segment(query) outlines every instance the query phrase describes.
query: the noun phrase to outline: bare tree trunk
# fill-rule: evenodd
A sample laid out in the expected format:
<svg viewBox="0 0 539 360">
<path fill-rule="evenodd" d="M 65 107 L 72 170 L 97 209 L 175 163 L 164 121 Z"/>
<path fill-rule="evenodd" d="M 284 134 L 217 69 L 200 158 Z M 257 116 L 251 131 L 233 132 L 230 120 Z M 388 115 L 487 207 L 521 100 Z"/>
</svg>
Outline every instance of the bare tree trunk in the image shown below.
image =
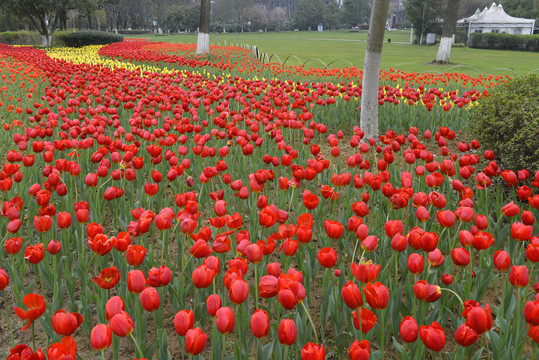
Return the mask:
<svg viewBox="0 0 539 360">
<path fill-rule="evenodd" d="M 96 17 L 97 27 L 97 31 L 101 31 L 100 13 L 99 8 L 98 7 L 96 10 Z"/>
<path fill-rule="evenodd" d="M 453 37 L 455 33 L 458 17 L 458 12 L 459 4 L 460 0 L 447 0 L 446 10 L 444 14 L 444 25 L 439 47 L 436 58 L 434 62 L 442 64 L 448 64 L 450 60 L 451 46 L 453 41 Z"/>
<path fill-rule="evenodd" d="M 364 139 L 375 138 L 378 136 L 378 100 L 379 80 L 380 64 L 385 28 L 389 6 L 389 0 L 374 0 L 372 8 L 365 56 L 362 85 L 360 125 L 365 134 Z"/>
<path fill-rule="evenodd" d="M 202 0 L 201 3 L 200 19 L 199 24 L 199 29 L 197 47 L 196 54 L 204 54 L 209 52 L 209 43 L 210 21 L 210 0 Z"/>
</svg>

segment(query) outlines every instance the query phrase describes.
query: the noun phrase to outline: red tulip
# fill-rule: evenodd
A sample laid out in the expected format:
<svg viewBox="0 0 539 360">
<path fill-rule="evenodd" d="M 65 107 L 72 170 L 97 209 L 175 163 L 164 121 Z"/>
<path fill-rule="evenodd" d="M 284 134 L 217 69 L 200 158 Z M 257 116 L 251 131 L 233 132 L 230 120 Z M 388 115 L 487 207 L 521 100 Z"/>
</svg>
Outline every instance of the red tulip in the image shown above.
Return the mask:
<svg viewBox="0 0 539 360">
<path fill-rule="evenodd" d="M 97 285 L 106 290 L 114 288 L 119 281 L 120 281 L 121 275 L 120 271 L 115 266 L 111 266 L 113 267 L 103 269 L 98 276 L 94 276 L 93 280 Z"/>
<path fill-rule="evenodd" d="M 74 339 L 70 336 L 66 336 L 61 339 L 62 342 L 54 343 L 48 347 L 47 352 L 47 356 L 49 360 L 64 360 L 71 359 L 76 360 L 77 344 Z"/>
<path fill-rule="evenodd" d="M 416 321 L 413 317 L 409 316 L 408 316 L 403 319 L 399 328 L 399 332 L 401 337 L 404 341 L 408 343 L 412 343 L 415 342 L 418 336 L 418 326 Z"/>
<path fill-rule="evenodd" d="M 194 313 L 190 310 L 180 310 L 175 316 L 174 321 L 174 325 L 176 332 L 179 336 L 185 336 L 189 330 L 193 328 L 194 324 Z"/>
<path fill-rule="evenodd" d="M 43 248 L 44 244 L 40 243 L 35 245 L 30 245 L 26 248 L 25 253 L 25 259 L 29 261 L 29 262 L 33 264 L 37 264 L 41 262 L 43 259 L 44 254 L 44 250 Z"/>
<path fill-rule="evenodd" d="M 341 293 L 343 300 L 348 307 L 352 309 L 357 309 L 363 305 L 363 301 L 360 289 L 353 281 L 348 281 L 343 287 Z"/>
<path fill-rule="evenodd" d="M 42 216 L 34 216 L 34 226 L 37 231 L 41 233 L 47 232 L 51 229 L 52 225 L 52 219 L 49 215 L 46 215 Z"/>
<path fill-rule="evenodd" d="M 207 297 L 206 302 L 208 314 L 211 316 L 215 316 L 218 309 L 221 308 L 221 299 L 219 295 L 217 294 L 212 294 Z"/>
<path fill-rule="evenodd" d="M 384 225 L 385 232 L 388 237 L 388 238 L 392 238 L 397 234 L 402 234 L 403 232 L 403 224 L 401 220 L 388 220 Z"/>
<path fill-rule="evenodd" d="M 286 345 L 291 345 L 295 343 L 297 336 L 297 329 L 294 320 L 290 319 L 282 319 L 279 325 L 278 330 L 278 337 L 281 344 Z"/>
<path fill-rule="evenodd" d="M 370 345 L 368 341 L 369 340 L 363 340 L 360 342 L 359 340 L 355 340 L 352 344 L 349 349 L 348 355 L 350 360 L 368 360 L 370 356 Z"/>
<path fill-rule="evenodd" d="M 0 269 L 0 291 L 2 291 L 6 288 L 9 283 L 9 276 L 7 272 L 1 268 Z"/>
<path fill-rule="evenodd" d="M 185 350 L 188 354 L 193 355 L 197 355 L 201 353 L 204 349 L 206 345 L 207 340 L 207 336 L 202 329 L 198 328 L 189 329 L 186 334 L 185 343 Z"/>
<path fill-rule="evenodd" d="M 344 225 L 336 221 L 326 220 L 324 222 L 324 228 L 329 238 L 337 240 L 341 237 L 344 231 Z"/>
<path fill-rule="evenodd" d="M 112 239 L 107 237 L 106 235 L 99 233 L 101 234 L 97 234 L 93 237 L 89 237 L 88 243 L 93 251 L 99 256 L 103 256 L 107 254 L 112 250 L 113 244 Z"/>
<path fill-rule="evenodd" d="M 62 336 L 68 336 L 72 335 L 75 331 L 81 324 L 85 318 L 83 316 L 77 313 L 71 313 L 67 312 L 63 309 L 60 309 L 53 314 L 51 318 L 52 327 L 54 331 L 58 334 Z"/>
<path fill-rule="evenodd" d="M 151 268 L 148 272 L 148 277 L 146 281 L 146 285 L 153 287 L 160 287 L 165 286 L 169 284 L 172 278 L 172 272 L 167 266 L 163 265 L 158 268 Z"/>
<path fill-rule="evenodd" d="M 524 317 L 527 323 L 531 325 L 535 326 L 539 325 L 539 301 L 537 300 L 535 301 L 530 301 L 526 302 L 524 309 Z"/>
<path fill-rule="evenodd" d="M 425 301 L 428 303 L 433 302 L 437 300 L 441 297 L 441 290 L 439 286 L 435 285 L 430 285 L 427 281 L 423 280 L 419 280 L 414 284 L 413 289 L 415 295 L 417 299 L 421 301 Z"/>
<path fill-rule="evenodd" d="M 258 309 L 252 314 L 250 322 L 250 327 L 251 331 L 256 338 L 260 338 L 264 337 L 268 334 L 269 330 L 269 316 L 265 310 Z"/>
<path fill-rule="evenodd" d="M 147 253 L 147 249 L 140 245 L 129 245 L 126 252 L 126 258 L 129 265 L 134 266 L 139 266 L 144 261 L 146 253 Z"/>
<path fill-rule="evenodd" d="M 249 287 L 246 281 L 242 279 L 236 279 L 231 282 L 229 288 L 229 297 L 231 301 L 235 304 L 242 304 L 247 298 L 249 291 Z"/>
<path fill-rule="evenodd" d="M 326 268 L 330 268 L 334 266 L 337 260 L 337 254 L 335 250 L 331 247 L 325 247 L 318 252 L 317 257 L 320 264 L 322 266 Z"/>
<path fill-rule="evenodd" d="M 110 325 L 113 333 L 120 337 L 125 337 L 130 335 L 134 330 L 134 323 L 131 317 L 127 313 L 123 311 L 113 316 L 110 321 Z"/>
<path fill-rule="evenodd" d="M 386 308 L 389 300 L 389 292 L 387 288 L 383 284 L 379 282 L 369 283 L 365 285 L 365 294 L 366 300 L 372 309 L 377 310 Z"/>
<path fill-rule="evenodd" d="M 473 345 L 473 344 L 478 340 L 479 336 L 474 329 L 467 324 L 466 323 L 461 325 L 457 328 L 457 329 L 454 336 L 455 341 L 460 345 L 465 347 Z"/>
<path fill-rule="evenodd" d="M 354 263 L 351 263 L 350 268 L 352 273 L 357 280 L 363 283 L 369 283 L 375 281 L 381 269 L 381 265 L 373 264 L 370 261 L 366 263 L 361 263 L 358 265 Z"/>
<path fill-rule="evenodd" d="M 452 227 L 455 221 L 455 215 L 452 211 L 448 210 L 444 210 L 446 211 L 438 211 L 437 214 L 437 218 L 440 225 L 447 228 Z"/>
<path fill-rule="evenodd" d="M 532 237 L 533 233 L 533 226 L 529 225 L 524 225 L 523 223 L 519 222 L 514 222 L 511 226 L 511 237 L 516 240 L 519 241 L 526 241 L 530 239 Z"/>
<path fill-rule="evenodd" d="M 310 210 L 315 209 L 316 209 L 319 203 L 319 200 L 317 195 L 312 193 L 310 190 L 305 190 L 302 197 L 303 203 L 306 208 Z"/>
<path fill-rule="evenodd" d="M 500 271 L 507 271 L 511 266 L 511 259 L 509 253 L 503 250 L 497 250 L 494 254 L 493 258 L 493 262 L 496 268 Z"/>
<path fill-rule="evenodd" d="M 354 326 L 357 330 L 361 330 L 364 334 L 368 333 L 374 326 L 377 320 L 377 316 L 373 311 L 369 310 L 364 307 L 353 312 L 353 322 Z M 360 323 L 361 320 L 361 325 Z"/>
<path fill-rule="evenodd" d="M 22 238 L 20 237 L 14 237 L 6 239 L 5 244 L 5 249 L 7 254 L 14 255 L 18 253 L 21 250 L 22 246 Z"/>
<path fill-rule="evenodd" d="M 24 331 L 28 329 L 33 322 L 43 315 L 46 309 L 46 303 L 43 296 L 31 293 L 24 296 L 23 301 L 28 310 L 26 311 L 18 307 L 14 307 L 14 310 L 17 316 L 22 320 L 28 320 L 28 323 L 21 329 Z"/>
<path fill-rule="evenodd" d="M 146 287 L 140 294 L 140 299 L 142 306 L 146 311 L 151 312 L 155 311 L 156 310 L 160 307 L 160 298 L 159 294 L 155 288 L 151 287 Z"/>
<path fill-rule="evenodd" d="M 127 276 L 127 285 L 128 289 L 131 293 L 140 294 L 144 289 L 146 285 L 146 278 L 144 274 L 141 270 L 130 270 Z"/>
<path fill-rule="evenodd" d="M 320 345 L 309 342 L 303 348 L 301 354 L 301 359 L 304 360 L 324 360 L 325 358 L 325 350 L 323 345 Z"/>
<path fill-rule="evenodd" d="M 470 253 L 464 248 L 456 248 L 451 250 L 451 257 L 455 265 L 460 266 L 465 266 L 469 264 L 470 260 Z"/>
<path fill-rule="evenodd" d="M 407 261 L 407 265 L 410 272 L 414 274 L 419 274 L 423 271 L 424 265 L 423 257 L 420 255 L 416 253 L 411 253 L 413 254 L 410 254 Z"/>
<path fill-rule="evenodd" d="M 125 311 L 125 307 L 123 299 L 119 296 L 113 296 L 107 301 L 105 315 L 107 320 L 110 322 L 111 318 L 115 315 Z"/>
<path fill-rule="evenodd" d="M 531 326 L 529 327 L 528 336 L 537 344 L 539 344 L 539 325 L 534 325 L 536 326 Z"/>
<path fill-rule="evenodd" d="M 520 207 L 517 206 L 512 200 L 511 202 L 505 205 L 501 208 L 501 212 L 506 216 L 508 217 L 512 217 L 518 215 L 520 212 Z"/>
<path fill-rule="evenodd" d="M 433 351 L 437 351 L 438 352 L 442 350 L 445 345 L 446 338 L 443 330 L 439 323 L 435 321 L 430 325 L 420 327 L 419 330 L 420 337 L 424 344 L 427 348 Z"/>
<path fill-rule="evenodd" d="M 466 318 L 466 324 L 471 328 L 478 334 L 480 335 L 487 331 L 491 329 L 493 320 L 491 310 L 489 305 L 487 303 L 485 309 L 479 306 L 475 306 L 470 309 L 467 313 Z"/>
<path fill-rule="evenodd" d="M 259 292 L 260 297 L 265 298 L 269 298 L 273 297 L 279 293 L 279 280 L 276 276 L 270 275 L 265 275 L 260 278 L 258 286 Z"/>
<path fill-rule="evenodd" d="M 512 285 L 516 287 L 526 287 L 529 281 L 529 273 L 528 269 L 525 265 L 519 266 L 514 265 L 511 268 L 509 279 Z"/>
<path fill-rule="evenodd" d="M 36 350 L 38 351 L 33 352 L 31 348 L 24 344 L 20 344 L 10 349 L 10 353 L 5 360 L 45 360 L 45 356 L 41 350 L 41 349 Z"/>
<path fill-rule="evenodd" d="M 70 213 L 66 212 L 59 212 L 57 215 L 57 226 L 61 229 L 65 229 L 70 227 L 72 218 Z"/>
<path fill-rule="evenodd" d="M 235 323 L 235 319 L 233 311 L 230 307 L 222 307 L 217 310 L 216 315 L 216 326 L 220 333 L 227 334 L 233 331 Z"/>
</svg>

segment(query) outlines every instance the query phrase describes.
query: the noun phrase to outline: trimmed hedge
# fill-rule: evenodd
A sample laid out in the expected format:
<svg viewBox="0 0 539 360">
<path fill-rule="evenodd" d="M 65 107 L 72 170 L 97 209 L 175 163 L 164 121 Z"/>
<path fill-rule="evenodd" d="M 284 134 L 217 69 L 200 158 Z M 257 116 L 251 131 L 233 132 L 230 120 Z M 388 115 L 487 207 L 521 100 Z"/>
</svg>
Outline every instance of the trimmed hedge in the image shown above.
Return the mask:
<svg viewBox="0 0 539 360">
<path fill-rule="evenodd" d="M 36 45 L 34 46 L 42 45 L 42 38 L 40 34 L 36 31 L 25 31 L 24 30 L 20 31 L 0 32 L 0 43 L 11 45 Z"/>
<path fill-rule="evenodd" d="M 468 41 L 467 46 L 473 48 L 487 49 L 508 50 L 539 52 L 539 35 L 515 35 L 499 33 L 472 33 Z"/>
<path fill-rule="evenodd" d="M 58 43 L 63 45 L 67 47 L 81 47 L 91 45 L 104 45 L 123 41 L 123 36 L 121 35 L 107 32 L 93 31 L 82 31 L 78 32 L 63 32 L 57 35 Z"/>
<path fill-rule="evenodd" d="M 531 74 L 513 80 L 504 85 L 493 88 L 489 96 L 485 98 L 476 106 L 472 107 L 470 113 L 472 134 L 487 148 L 494 150 L 498 160 L 506 169 L 517 170 L 526 169 L 532 172 L 539 170 L 539 148 L 538 144 L 539 134 L 539 87 L 539 75 Z"/>
<path fill-rule="evenodd" d="M 127 35 L 139 35 L 150 34 L 153 32 L 150 30 L 118 30 L 118 34 Z"/>
</svg>

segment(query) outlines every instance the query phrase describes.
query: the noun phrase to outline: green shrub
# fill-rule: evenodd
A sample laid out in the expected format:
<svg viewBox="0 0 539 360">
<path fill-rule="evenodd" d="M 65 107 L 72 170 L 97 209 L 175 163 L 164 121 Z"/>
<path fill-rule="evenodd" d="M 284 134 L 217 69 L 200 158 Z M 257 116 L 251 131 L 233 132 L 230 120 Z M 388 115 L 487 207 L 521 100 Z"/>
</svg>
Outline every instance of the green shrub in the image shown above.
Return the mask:
<svg viewBox="0 0 539 360">
<path fill-rule="evenodd" d="M 139 35 L 150 34 L 153 32 L 150 30 L 140 30 L 136 29 L 138 30 L 118 30 L 118 33 L 124 35 Z"/>
<path fill-rule="evenodd" d="M 472 48 L 507 50 L 527 51 L 534 52 L 539 52 L 539 35 L 513 35 L 501 33 L 473 33 L 470 37 L 467 45 Z"/>
<path fill-rule="evenodd" d="M 25 30 L 20 31 L 0 32 L 0 43 L 4 43 L 10 45 L 42 45 L 42 38 L 40 34 L 36 31 L 23 31 Z"/>
<path fill-rule="evenodd" d="M 58 44 L 68 47 L 81 47 L 91 45 L 104 45 L 112 43 L 124 41 L 122 35 L 107 32 L 93 31 L 81 31 L 79 32 L 62 32 L 57 35 L 57 40 Z"/>
<path fill-rule="evenodd" d="M 471 108 L 471 126 L 472 134 L 481 142 L 484 147 L 494 150 L 498 160 L 505 168 L 514 170 L 527 169 L 531 172 L 539 170 L 539 100 L 539 75 L 531 74 L 513 80 L 492 90 L 489 96 L 481 100 L 480 104 Z"/>
</svg>

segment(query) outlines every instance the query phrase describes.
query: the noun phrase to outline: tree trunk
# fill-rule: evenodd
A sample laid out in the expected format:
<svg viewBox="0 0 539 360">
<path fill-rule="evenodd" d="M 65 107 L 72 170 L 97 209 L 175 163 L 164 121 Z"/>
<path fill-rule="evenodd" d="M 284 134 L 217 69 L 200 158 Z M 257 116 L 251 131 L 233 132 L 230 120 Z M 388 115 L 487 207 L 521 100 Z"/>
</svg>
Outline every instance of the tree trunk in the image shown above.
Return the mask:
<svg viewBox="0 0 539 360">
<path fill-rule="evenodd" d="M 447 5 L 446 10 L 444 14 L 444 25 L 441 39 L 435 62 L 441 64 L 448 64 L 450 60 L 451 47 L 456 28 L 458 17 L 458 12 L 459 4 L 460 0 L 447 0 Z"/>
<path fill-rule="evenodd" d="M 365 134 L 363 139 L 376 138 L 378 135 L 378 101 L 379 81 L 380 63 L 386 22 L 389 6 L 389 0 L 374 0 L 372 8 L 365 56 L 362 85 L 360 125 Z"/>
<path fill-rule="evenodd" d="M 199 24 L 199 29 L 197 47 L 196 54 L 204 54 L 209 52 L 209 43 L 210 21 L 210 0 L 202 0 L 201 3 L 200 19 Z"/>
<path fill-rule="evenodd" d="M 96 17 L 97 27 L 97 31 L 101 31 L 100 13 L 99 8 L 98 7 L 96 10 Z"/>
</svg>

